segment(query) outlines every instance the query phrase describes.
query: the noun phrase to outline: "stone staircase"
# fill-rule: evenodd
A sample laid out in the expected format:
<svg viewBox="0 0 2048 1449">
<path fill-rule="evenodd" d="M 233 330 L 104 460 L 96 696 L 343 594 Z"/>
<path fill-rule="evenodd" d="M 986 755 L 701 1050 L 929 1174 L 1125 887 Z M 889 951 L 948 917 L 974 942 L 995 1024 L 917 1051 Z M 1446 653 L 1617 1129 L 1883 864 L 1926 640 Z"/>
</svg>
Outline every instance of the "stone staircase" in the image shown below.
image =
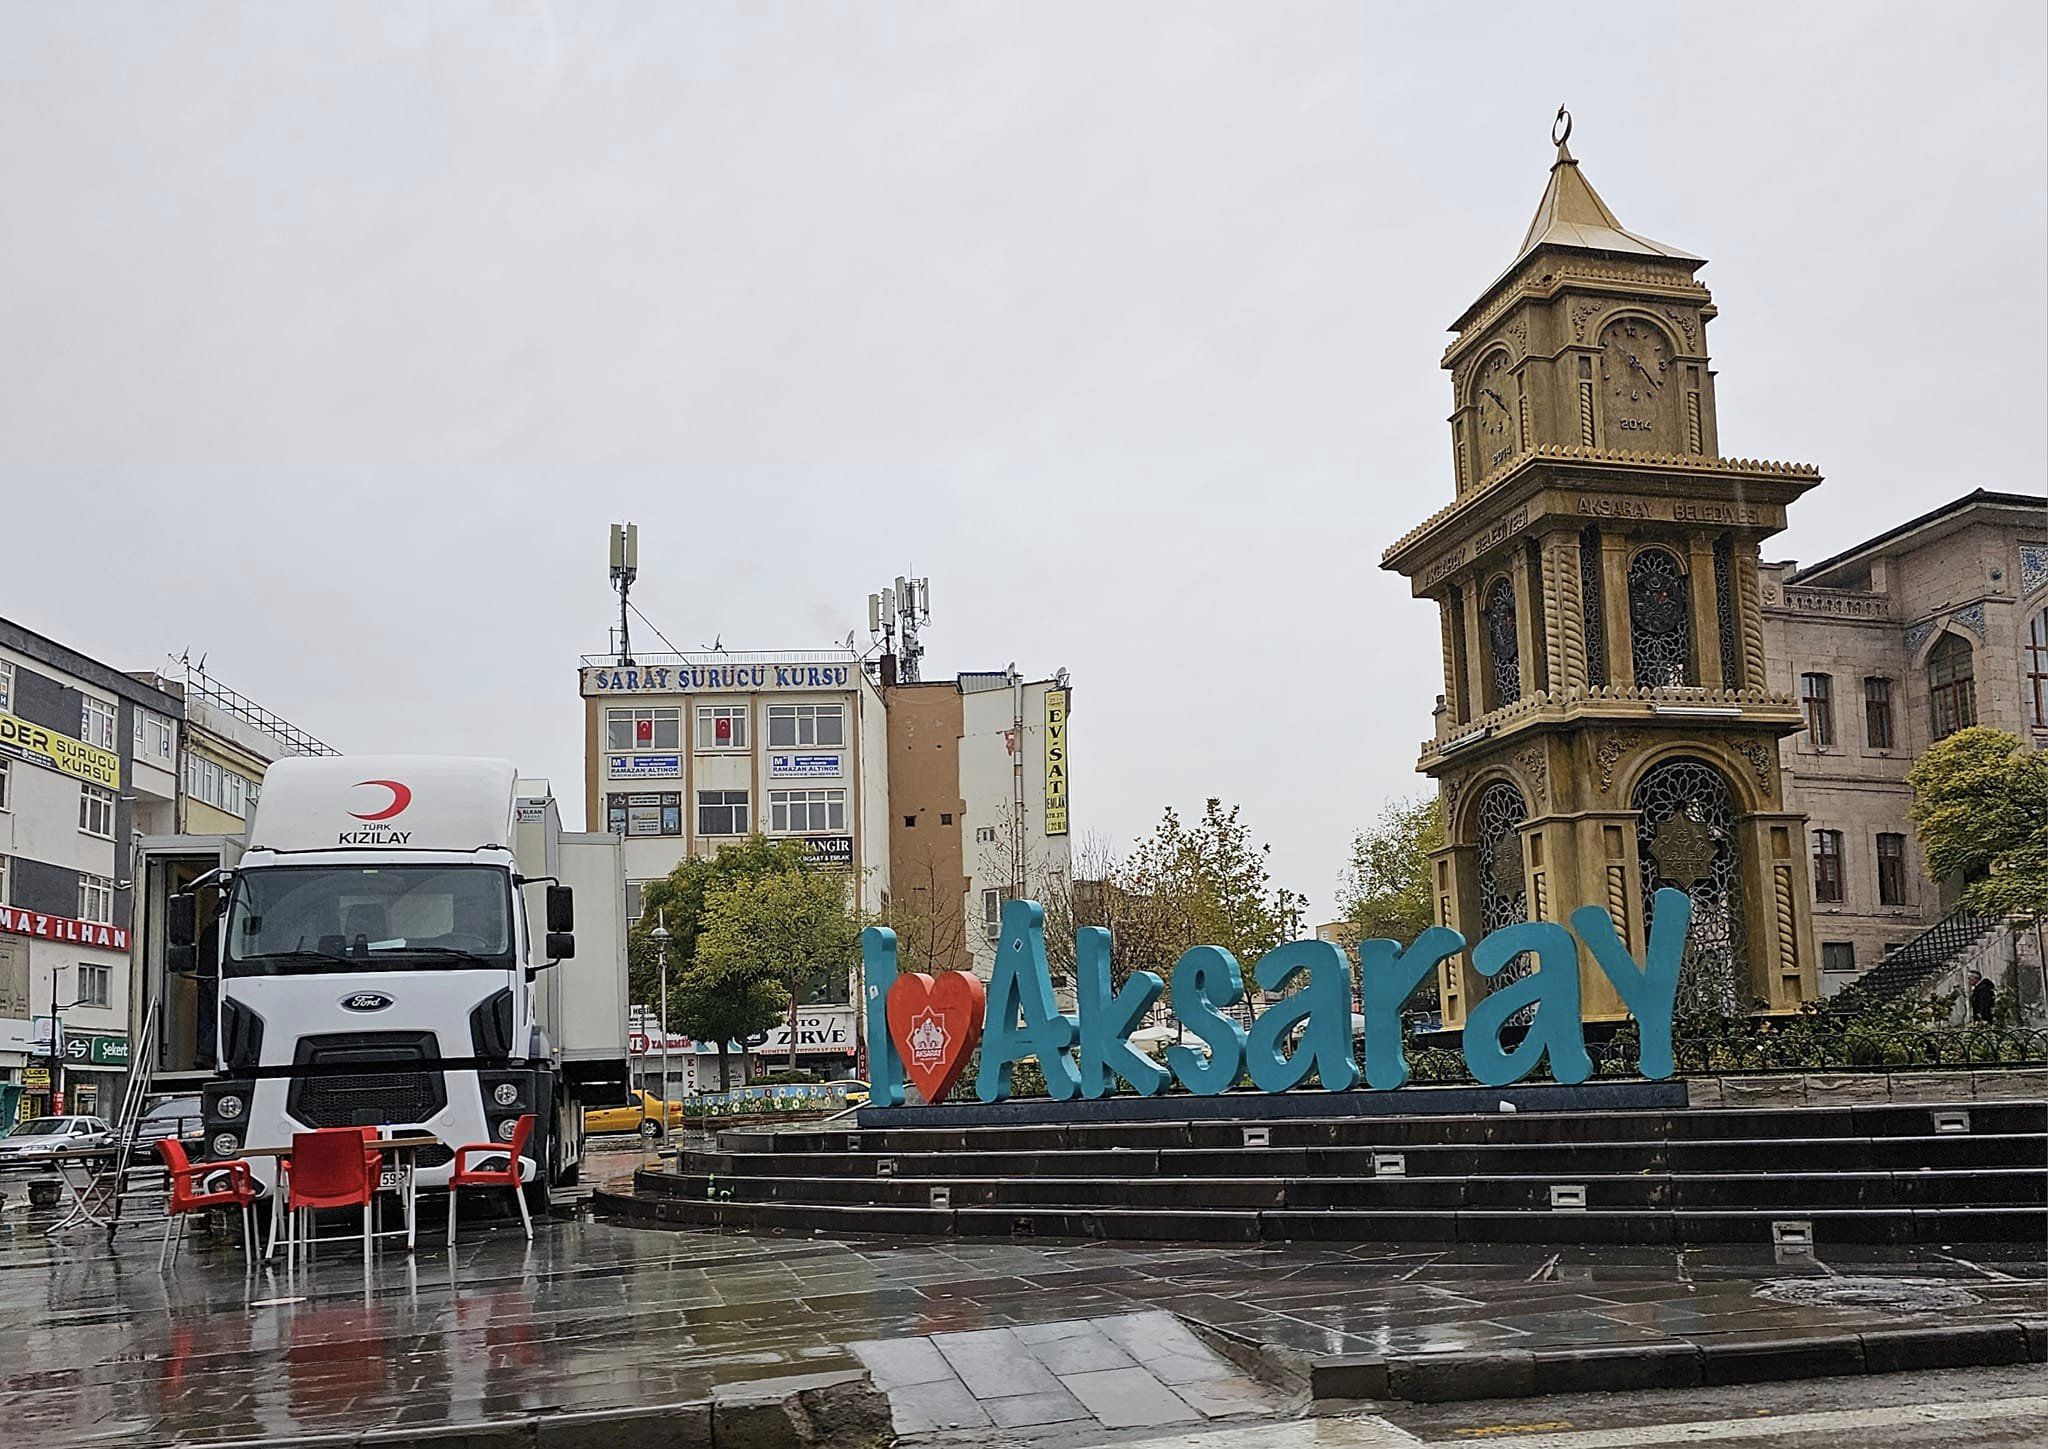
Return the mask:
<svg viewBox="0 0 2048 1449">
<path fill-rule="evenodd" d="M 1847 1013 L 1895 1000 L 1948 974 L 1981 951 L 2004 926 L 2003 918 L 1958 908 L 1887 955 L 1878 964 L 1823 1003 L 1827 1011 Z"/>
<path fill-rule="evenodd" d="M 599 1192 L 597 1213 L 626 1222 L 717 1227 L 747 1231 L 1229 1241 L 1760 1243 L 1809 1237 L 1822 1243 L 1898 1244 L 2003 1241 L 2038 1255 L 2048 1240 L 2048 1102 L 2023 1101 L 1794 1107 L 1343 1115 L 1346 1096 L 1330 1096 L 1330 1115 L 1134 1122 L 1076 1120 L 991 1125 L 852 1127 L 721 1133 L 709 1149 L 685 1151 L 673 1168 L 639 1170 L 630 1194 Z"/>
</svg>

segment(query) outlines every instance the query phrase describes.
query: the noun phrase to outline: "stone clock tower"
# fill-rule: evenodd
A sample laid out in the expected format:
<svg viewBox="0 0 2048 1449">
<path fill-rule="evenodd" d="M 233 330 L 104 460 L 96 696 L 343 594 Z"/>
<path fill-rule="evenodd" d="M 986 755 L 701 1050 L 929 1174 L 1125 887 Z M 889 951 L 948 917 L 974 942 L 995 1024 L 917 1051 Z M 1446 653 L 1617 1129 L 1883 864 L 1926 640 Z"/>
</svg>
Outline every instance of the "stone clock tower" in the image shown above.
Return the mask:
<svg viewBox="0 0 2048 1449">
<path fill-rule="evenodd" d="M 1784 808 L 1777 741 L 1802 726 L 1795 700 L 1768 690 L 1757 570 L 1759 541 L 1783 528 L 1787 505 L 1821 480 L 1812 466 L 1722 457 L 1705 329 L 1717 310 L 1695 275 L 1704 260 L 1623 229 L 1565 146 L 1571 121 L 1561 110 L 1549 183 L 1513 264 L 1457 319 L 1442 364 L 1452 375 L 1455 499 L 1386 551 L 1383 562 L 1439 607 L 1445 692 L 1419 767 L 1439 782 L 1449 844 L 1431 859 L 1438 919 L 1472 939 L 1514 920 L 1564 920 L 1578 905 L 1603 904 L 1638 957 L 1645 946 L 1649 897 L 1662 885 L 1687 890 L 1696 906 L 1681 982 L 1679 1009 L 1788 1012 L 1817 994 L 1803 817 Z M 1490 983 L 1456 960 L 1440 976 L 1445 1025 L 1457 1026 Z M 1587 1018 L 1619 1017 L 1624 1009 L 1603 975 L 1583 959 L 1580 985 Z"/>
</svg>

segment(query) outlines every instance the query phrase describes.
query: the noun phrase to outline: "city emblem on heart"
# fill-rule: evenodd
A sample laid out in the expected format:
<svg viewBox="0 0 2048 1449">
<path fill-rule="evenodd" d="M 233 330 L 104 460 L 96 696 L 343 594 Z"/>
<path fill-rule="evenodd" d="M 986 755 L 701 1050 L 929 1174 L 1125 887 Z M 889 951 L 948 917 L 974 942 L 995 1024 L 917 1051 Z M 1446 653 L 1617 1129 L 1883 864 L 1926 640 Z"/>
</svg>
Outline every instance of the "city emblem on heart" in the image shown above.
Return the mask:
<svg viewBox="0 0 2048 1449">
<path fill-rule="evenodd" d="M 888 991 L 886 1007 L 890 1034 L 900 1055 L 905 1073 L 929 1103 L 941 1102 L 957 1082 L 980 1040 L 986 1005 L 983 982 L 970 972 L 948 971 L 935 976 L 913 972 L 899 976 Z"/>
</svg>

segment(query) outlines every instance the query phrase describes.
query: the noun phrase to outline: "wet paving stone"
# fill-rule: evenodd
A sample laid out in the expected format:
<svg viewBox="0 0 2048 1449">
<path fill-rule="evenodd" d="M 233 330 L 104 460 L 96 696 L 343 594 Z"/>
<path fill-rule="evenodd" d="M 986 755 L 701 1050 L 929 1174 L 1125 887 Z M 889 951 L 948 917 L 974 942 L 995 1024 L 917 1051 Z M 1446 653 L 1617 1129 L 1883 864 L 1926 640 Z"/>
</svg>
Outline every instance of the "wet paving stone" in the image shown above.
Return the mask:
<svg viewBox="0 0 2048 1449">
<path fill-rule="evenodd" d="M 1133 1425 L 1277 1412 L 1272 1395 L 1217 1358 L 1182 1320 L 1226 1330 L 1239 1341 L 1314 1354 L 1623 1346 L 1675 1335 L 1829 1339 L 1869 1327 L 2039 1317 L 2048 1303 L 2040 1262 L 1964 1250 L 1864 1249 L 1791 1264 L 1745 1249 L 1334 1244 L 1242 1245 L 765 1238 L 555 1221 L 540 1225 L 535 1242 L 478 1225 L 451 1257 L 429 1227 L 417 1257 L 385 1251 L 369 1269 L 339 1247 L 295 1274 L 276 1267 L 245 1279 L 236 1248 L 193 1241 L 171 1274 L 159 1277 L 149 1233 L 44 1239 L 46 1220 L 15 1213 L 0 1221 L 0 1415 L 9 1445 L 194 1443 L 322 1431 L 347 1434 L 702 1400 L 726 1385 L 865 1366 L 893 1399 L 900 1432 L 1066 1423 L 1099 1416 L 1115 1385 L 1135 1386 Z M 1844 1293 L 1827 1290 L 1841 1278 L 1870 1280 Z"/>
</svg>

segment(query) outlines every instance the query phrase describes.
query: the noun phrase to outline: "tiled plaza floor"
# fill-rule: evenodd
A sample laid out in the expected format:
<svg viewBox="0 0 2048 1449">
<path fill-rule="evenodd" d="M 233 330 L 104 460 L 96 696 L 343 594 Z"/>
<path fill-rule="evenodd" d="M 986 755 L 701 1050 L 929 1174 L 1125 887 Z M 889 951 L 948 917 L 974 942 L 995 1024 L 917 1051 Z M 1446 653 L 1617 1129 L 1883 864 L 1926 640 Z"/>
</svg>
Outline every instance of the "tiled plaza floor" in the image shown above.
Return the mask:
<svg viewBox="0 0 2048 1449">
<path fill-rule="evenodd" d="M 1753 1253 L 1606 1248 L 1317 1246 L 1249 1247 L 755 1238 L 565 1222 L 541 1224 L 530 1248 L 514 1230 L 469 1230 L 452 1263 L 429 1222 L 416 1258 L 386 1252 L 367 1276 L 346 1244 L 327 1251 L 312 1272 L 243 1278 L 238 1250 L 194 1245 L 168 1279 L 157 1274 L 154 1237 L 127 1233 L 113 1254 L 99 1235 L 45 1240 L 42 1221 L 16 1209 L 0 1215 L 0 1419 L 8 1445 L 186 1442 L 488 1420 L 505 1416 L 689 1401 L 731 1382 L 867 1366 L 891 1397 L 902 1433 L 979 1425 L 1039 1434 L 1080 1415 L 1106 1425 L 1282 1411 L 1276 1399 L 1202 1354 L 1178 1321 L 1207 1324 L 1249 1341 L 1313 1352 L 1412 1352 L 1483 1345 L 1554 1346 L 1760 1330 L 1779 1333 L 2041 1313 L 2045 1300 L 2042 1264 L 1968 1253 L 1860 1256 L 1785 1267 Z"/>
</svg>

